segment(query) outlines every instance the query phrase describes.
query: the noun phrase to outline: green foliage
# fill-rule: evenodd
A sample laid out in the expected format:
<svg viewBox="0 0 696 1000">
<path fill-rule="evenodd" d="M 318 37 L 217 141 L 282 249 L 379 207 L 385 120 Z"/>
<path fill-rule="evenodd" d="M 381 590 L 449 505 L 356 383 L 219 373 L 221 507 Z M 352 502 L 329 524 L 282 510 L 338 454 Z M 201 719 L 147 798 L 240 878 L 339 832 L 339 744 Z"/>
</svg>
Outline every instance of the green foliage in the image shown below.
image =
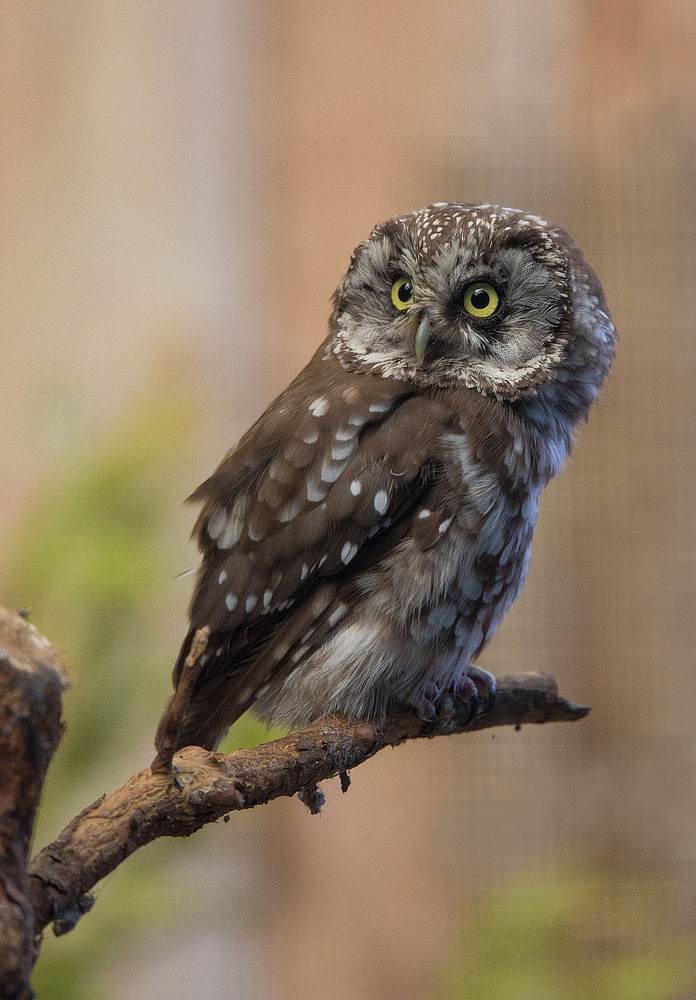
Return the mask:
<svg viewBox="0 0 696 1000">
<path fill-rule="evenodd" d="M 696 984 L 696 935 L 681 929 L 670 910 L 664 883 L 654 879 L 592 867 L 533 872 L 491 892 L 464 921 L 443 980 L 433 994 L 438 1000 L 680 1000 L 690 994 Z"/>
</svg>

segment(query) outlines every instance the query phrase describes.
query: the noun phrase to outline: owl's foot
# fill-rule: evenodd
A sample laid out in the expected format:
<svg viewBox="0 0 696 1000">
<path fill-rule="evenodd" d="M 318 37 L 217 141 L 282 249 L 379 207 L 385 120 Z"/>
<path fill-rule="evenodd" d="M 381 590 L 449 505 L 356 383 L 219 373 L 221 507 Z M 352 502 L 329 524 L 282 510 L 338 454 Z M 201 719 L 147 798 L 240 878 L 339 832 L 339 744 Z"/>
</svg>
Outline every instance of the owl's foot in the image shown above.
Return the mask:
<svg viewBox="0 0 696 1000">
<path fill-rule="evenodd" d="M 472 683 L 475 687 L 480 707 L 484 711 L 491 709 L 495 701 L 496 687 L 496 680 L 493 674 L 480 667 L 470 664 L 467 669 L 466 679 Z"/>
<path fill-rule="evenodd" d="M 470 706 L 469 722 L 481 711 L 488 711 L 493 705 L 495 700 L 496 682 L 494 675 L 479 667 L 469 665 L 466 672 L 447 690 L 443 691 L 439 686 L 432 682 L 423 688 L 414 706 L 419 716 L 424 722 L 437 723 L 440 727 L 448 721 L 454 722 L 455 715 L 459 717 L 457 707 L 464 703 Z"/>
</svg>

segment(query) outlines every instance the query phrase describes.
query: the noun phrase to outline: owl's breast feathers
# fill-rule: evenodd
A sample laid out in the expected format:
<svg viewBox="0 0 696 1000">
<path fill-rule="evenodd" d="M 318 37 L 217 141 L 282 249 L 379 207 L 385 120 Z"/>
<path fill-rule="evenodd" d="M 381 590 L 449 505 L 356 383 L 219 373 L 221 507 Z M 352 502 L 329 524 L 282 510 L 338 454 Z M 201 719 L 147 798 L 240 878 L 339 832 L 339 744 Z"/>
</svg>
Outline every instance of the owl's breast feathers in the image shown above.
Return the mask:
<svg viewBox="0 0 696 1000">
<path fill-rule="evenodd" d="M 350 638 L 368 645 L 378 671 L 394 674 L 395 664 L 407 662 L 403 688 L 430 665 L 447 676 L 485 644 L 523 583 L 541 488 L 549 477 L 537 439 L 514 409 L 466 387 L 414 392 L 408 383 L 365 374 L 357 378 L 346 371 L 323 345 L 308 366 L 256 423 L 191 499 L 204 502 L 195 530 L 204 556 L 191 608 L 191 628 L 174 672 L 175 684 L 195 631 L 208 624 L 211 634 L 180 742 L 213 745 L 228 726 L 268 688 L 279 689 L 289 676 L 340 653 L 350 658 Z M 325 705 L 318 699 L 317 710 L 359 710 L 359 704 Z M 384 708 L 378 693 L 364 710 Z M 271 704 L 269 714 L 284 714 Z"/>
</svg>

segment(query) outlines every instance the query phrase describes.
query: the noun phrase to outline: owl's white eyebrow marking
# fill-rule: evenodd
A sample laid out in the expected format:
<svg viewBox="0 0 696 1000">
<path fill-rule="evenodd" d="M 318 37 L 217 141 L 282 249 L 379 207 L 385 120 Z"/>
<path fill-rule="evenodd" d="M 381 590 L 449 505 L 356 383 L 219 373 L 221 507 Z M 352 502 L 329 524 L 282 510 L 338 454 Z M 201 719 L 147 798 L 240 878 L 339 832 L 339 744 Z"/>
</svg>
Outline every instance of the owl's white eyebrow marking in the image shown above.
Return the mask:
<svg viewBox="0 0 696 1000">
<path fill-rule="evenodd" d="M 431 515 L 431 511 L 428 509 L 423 509 L 417 515 L 419 519 L 423 519 L 428 517 Z"/>
<path fill-rule="evenodd" d="M 257 604 L 258 600 L 257 595 L 252 594 L 247 597 L 245 604 L 245 609 L 247 613 L 251 612 Z"/>
<path fill-rule="evenodd" d="M 219 584 L 223 584 L 226 580 L 228 575 L 226 570 L 224 568 L 220 573 L 218 577 L 218 582 Z"/>
<path fill-rule="evenodd" d="M 270 589 L 265 589 L 263 596 L 263 604 L 264 608 L 269 608 L 272 597 L 273 591 Z"/>
<path fill-rule="evenodd" d="M 344 543 L 341 552 L 341 561 L 347 565 L 355 555 L 357 552 L 358 548 L 357 544 L 348 541 Z"/>
<path fill-rule="evenodd" d="M 301 509 L 301 503 L 299 499 L 295 499 L 295 500 L 288 502 L 280 511 L 277 516 L 277 520 L 284 523 L 294 519 Z"/>
<path fill-rule="evenodd" d="M 361 485 L 360 480 L 356 479 L 351 482 L 350 487 L 350 491 L 354 496 L 358 496 L 361 491 Z"/>
<path fill-rule="evenodd" d="M 304 435 L 302 439 L 303 443 L 310 444 L 314 443 L 318 440 L 319 434 L 319 429 L 315 429 L 311 430 Z"/>
<path fill-rule="evenodd" d="M 385 412 L 390 409 L 391 405 L 392 405 L 390 399 L 389 401 L 377 402 L 370 404 L 369 407 L 370 412 L 378 413 Z"/>
<path fill-rule="evenodd" d="M 329 409 L 330 405 L 328 399 L 322 396 L 315 399 L 309 406 L 309 411 L 316 417 L 322 417 Z"/>
<path fill-rule="evenodd" d="M 385 490 L 380 490 L 375 494 L 374 501 L 374 506 L 378 513 L 383 514 L 385 513 L 388 506 L 388 496 Z"/>
<path fill-rule="evenodd" d="M 227 607 L 229 611 L 233 611 L 237 604 L 237 597 L 233 592 L 229 592 L 226 597 L 225 602 Z"/>
<path fill-rule="evenodd" d="M 327 490 L 321 486 L 308 481 L 307 483 L 306 490 L 307 498 L 309 502 L 319 502 L 325 498 Z"/>
<path fill-rule="evenodd" d="M 328 622 L 329 627 L 332 627 L 346 615 L 348 608 L 346 604 L 342 603 L 329 615 Z"/>
</svg>

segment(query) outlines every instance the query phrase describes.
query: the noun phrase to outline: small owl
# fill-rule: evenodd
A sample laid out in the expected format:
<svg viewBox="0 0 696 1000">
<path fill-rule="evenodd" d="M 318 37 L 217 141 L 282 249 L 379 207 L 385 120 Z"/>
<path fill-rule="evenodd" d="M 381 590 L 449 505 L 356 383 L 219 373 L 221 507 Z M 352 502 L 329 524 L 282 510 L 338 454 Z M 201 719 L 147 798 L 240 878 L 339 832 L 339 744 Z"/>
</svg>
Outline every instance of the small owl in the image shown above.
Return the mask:
<svg viewBox="0 0 696 1000">
<path fill-rule="evenodd" d="M 350 266 L 335 294 L 329 335 L 309 363 L 190 498 L 204 505 L 194 530 L 203 556 L 191 609 L 191 626 L 173 674 L 176 687 L 196 630 L 208 626 L 209 636 L 176 744 L 214 748 L 231 723 L 252 705 L 262 719 L 298 727 L 329 714 L 378 719 L 394 704 L 411 706 L 428 719 L 444 691 L 474 700 L 494 692 L 494 677 L 472 663 L 496 630 L 525 580 L 541 490 L 565 462 L 577 420 L 585 418 L 614 357 L 615 332 L 599 281 L 568 234 L 541 219 L 510 208 L 439 203 L 378 225 L 352 255 Z"/>
</svg>

